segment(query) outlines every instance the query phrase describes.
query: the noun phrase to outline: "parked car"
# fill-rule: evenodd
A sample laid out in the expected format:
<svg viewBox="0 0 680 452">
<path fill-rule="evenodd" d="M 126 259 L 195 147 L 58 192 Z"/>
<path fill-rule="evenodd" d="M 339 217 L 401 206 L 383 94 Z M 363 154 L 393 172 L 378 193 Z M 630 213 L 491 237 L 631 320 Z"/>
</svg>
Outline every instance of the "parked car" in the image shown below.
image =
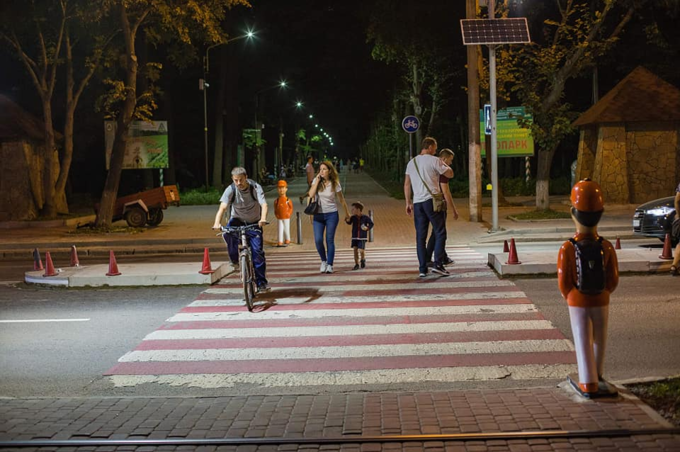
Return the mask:
<svg viewBox="0 0 680 452">
<path fill-rule="evenodd" d="M 676 214 L 674 206 L 674 196 L 670 196 L 654 200 L 641 205 L 636 208 L 633 218 L 633 228 L 634 234 L 649 237 L 656 237 L 663 241 L 667 233 L 671 234 L 671 226 Z"/>
</svg>

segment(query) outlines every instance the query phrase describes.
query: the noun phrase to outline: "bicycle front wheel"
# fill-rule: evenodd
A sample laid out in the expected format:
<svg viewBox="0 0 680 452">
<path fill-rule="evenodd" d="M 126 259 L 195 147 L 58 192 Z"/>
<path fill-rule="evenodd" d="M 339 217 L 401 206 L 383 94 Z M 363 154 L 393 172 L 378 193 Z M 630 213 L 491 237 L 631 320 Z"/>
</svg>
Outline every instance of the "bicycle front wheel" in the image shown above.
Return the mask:
<svg viewBox="0 0 680 452">
<path fill-rule="evenodd" d="M 246 254 L 240 257 L 241 277 L 243 283 L 244 295 L 247 308 L 251 313 L 253 310 L 254 286 L 254 278 L 253 269 L 249 258 Z"/>
</svg>

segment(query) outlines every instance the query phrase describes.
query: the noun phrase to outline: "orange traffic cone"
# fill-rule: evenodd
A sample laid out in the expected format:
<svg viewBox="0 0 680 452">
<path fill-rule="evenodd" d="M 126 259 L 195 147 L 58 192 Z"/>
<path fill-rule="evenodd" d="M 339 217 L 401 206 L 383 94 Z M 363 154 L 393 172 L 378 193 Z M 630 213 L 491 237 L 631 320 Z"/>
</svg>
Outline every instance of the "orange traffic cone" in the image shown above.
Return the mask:
<svg viewBox="0 0 680 452">
<path fill-rule="evenodd" d="M 615 249 L 621 249 L 621 245 L 620 238 L 617 237 L 615 244 Z"/>
<path fill-rule="evenodd" d="M 503 251 L 503 253 L 507 253 L 509 252 L 509 248 L 507 240 L 504 240 Z"/>
<path fill-rule="evenodd" d="M 73 267 L 79 267 L 79 261 L 76 247 L 74 244 L 71 248 L 70 259 L 70 266 Z"/>
<path fill-rule="evenodd" d="M 113 250 L 110 250 L 110 255 L 109 270 L 106 274 L 106 276 L 114 276 L 121 275 L 121 273 L 119 272 L 115 256 Z"/>
<path fill-rule="evenodd" d="M 215 272 L 216 271 L 211 268 L 210 256 L 209 258 L 209 250 L 206 246 L 206 248 L 204 248 L 204 256 L 203 260 L 202 269 L 198 272 L 201 274 L 210 274 Z"/>
<path fill-rule="evenodd" d="M 39 251 L 36 247 L 33 252 L 34 268 L 35 271 L 44 269 L 43 266 Z"/>
<path fill-rule="evenodd" d="M 55 269 L 51 258 L 50 252 L 46 252 L 46 255 L 45 272 L 42 277 L 48 277 L 55 276 L 58 274 Z"/>
<path fill-rule="evenodd" d="M 664 243 L 662 254 L 658 256 L 660 259 L 667 260 L 673 260 L 672 249 L 670 234 L 666 233 Z"/>
<path fill-rule="evenodd" d="M 521 264 L 521 263 L 518 259 L 516 247 L 515 243 L 514 238 L 511 238 L 510 243 L 510 248 L 508 262 L 507 260 L 506 264 L 514 265 L 517 264 Z"/>
</svg>

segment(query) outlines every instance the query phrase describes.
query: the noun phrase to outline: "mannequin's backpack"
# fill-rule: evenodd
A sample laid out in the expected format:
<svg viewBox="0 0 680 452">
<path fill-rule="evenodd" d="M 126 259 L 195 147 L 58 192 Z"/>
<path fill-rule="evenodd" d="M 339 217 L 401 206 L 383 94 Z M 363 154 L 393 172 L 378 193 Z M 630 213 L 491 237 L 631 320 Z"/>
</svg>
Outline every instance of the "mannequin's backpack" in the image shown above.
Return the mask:
<svg viewBox="0 0 680 452">
<path fill-rule="evenodd" d="M 577 241 L 573 239 L 568 239 L 574 245 L 575 253 L 577 280 L 576 287 L 581 293 L 589 295 L 597 295 L 604 291 L 606 282 L 603 241 L 602 236 L 597 239 L 592 239 L 588 238 Z"/>
</svg>

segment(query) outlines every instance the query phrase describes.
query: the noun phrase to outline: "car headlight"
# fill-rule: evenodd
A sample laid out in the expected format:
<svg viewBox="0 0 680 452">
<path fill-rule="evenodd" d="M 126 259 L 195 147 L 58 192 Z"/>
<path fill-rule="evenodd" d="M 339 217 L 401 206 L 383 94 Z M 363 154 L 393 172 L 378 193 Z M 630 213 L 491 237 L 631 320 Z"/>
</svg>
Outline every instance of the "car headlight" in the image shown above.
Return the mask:
<svg viewBox="0 0 680 452">
<path fill-rule="evenodd" d="M 647 213 L 656 216 L 665 216 L 669 214 L 675 210 L 673 207 L 663 206 L 657 208 L 648 210 Z"/>
</svg>

